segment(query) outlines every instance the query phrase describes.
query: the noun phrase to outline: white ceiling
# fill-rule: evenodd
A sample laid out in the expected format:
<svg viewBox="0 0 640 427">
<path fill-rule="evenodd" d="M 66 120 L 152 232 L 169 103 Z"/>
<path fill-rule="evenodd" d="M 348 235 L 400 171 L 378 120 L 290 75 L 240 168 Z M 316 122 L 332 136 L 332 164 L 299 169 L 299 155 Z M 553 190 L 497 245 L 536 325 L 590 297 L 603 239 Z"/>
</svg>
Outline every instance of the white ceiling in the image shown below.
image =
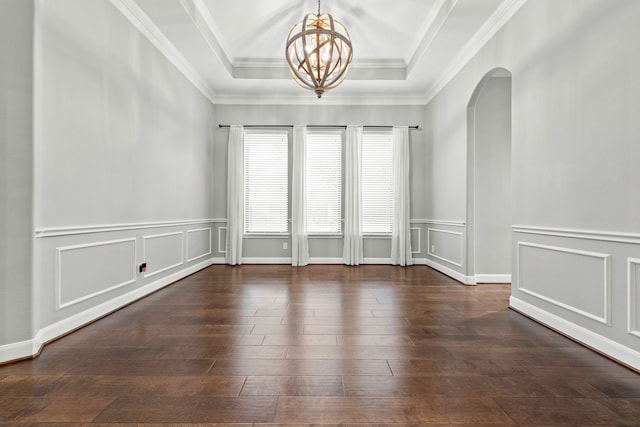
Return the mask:
<svg viewBox="0 0 640 427">
<path fill-rule="evenodd" d="M 284 56 L 284 47 L 290 28 L 307 13 L 317 11 L 317 0 L 111 0 L 203 93 L 216 103 L 328 103 L 419 104 L 427 102 L 515 12 L 527 0 L 322 0 L 322 10 L 344 23 L 351 35 L 354 57 L 348 79 L 339 87 L 326 93 L 320 101 L 313 92 L 302 89 L 291 79 Z"/>
</svg>

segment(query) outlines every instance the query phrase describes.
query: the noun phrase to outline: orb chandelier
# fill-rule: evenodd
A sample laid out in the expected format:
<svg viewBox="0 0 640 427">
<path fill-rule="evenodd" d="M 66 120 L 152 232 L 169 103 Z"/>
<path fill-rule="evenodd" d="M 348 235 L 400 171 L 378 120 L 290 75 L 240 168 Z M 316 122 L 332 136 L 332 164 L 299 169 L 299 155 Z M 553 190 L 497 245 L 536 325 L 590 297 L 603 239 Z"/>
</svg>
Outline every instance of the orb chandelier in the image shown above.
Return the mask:
<svg viewBox="0 0 640 427">
<path fill-rule="evenodd" d="M 327 13 L 320 14 L 320 0 L 318 0 L 318 14 L 309 13 L 291 29 L 287 38 L 286 49 L 286 56 L 292 76 L 297 83 L 304 88 L 314 90 L 319 99 L 325 91 L 335 88 L 341 84 L 347 76 L 352 58 L 352 46 L 349 34 L 345 26 Z"/>
</svg>

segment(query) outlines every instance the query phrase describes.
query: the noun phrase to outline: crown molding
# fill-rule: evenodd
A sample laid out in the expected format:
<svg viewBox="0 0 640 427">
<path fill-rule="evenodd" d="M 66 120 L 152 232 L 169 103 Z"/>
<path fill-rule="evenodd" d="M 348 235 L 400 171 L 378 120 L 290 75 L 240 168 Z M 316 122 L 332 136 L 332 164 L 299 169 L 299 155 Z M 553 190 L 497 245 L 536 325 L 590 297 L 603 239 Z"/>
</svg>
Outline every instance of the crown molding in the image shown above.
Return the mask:
<svg viewBox="0 0 640 427">
<path fill-rule="evenodd" d="M 426 91 L 425 98 L 427 103 L 431 101 L 462 69 L 511 18 L 528 0 L 504 0 L 496 10 L 475 34 L 433 86 Z"/>
<path fill-rule="evenodd" d="M 125 16 L 141 34 L 147 38 L 201 93 L 213 103 L 215 103 L 216 94 L 200 75 L 150 19 L 134 0 L 110 0 L 113 6 Z"/>
<path fill-rule="evenodd" d="M 202 36 L 205 40 L 214 54 L 215 54 L 230 74 L 233 75 L 233 71 L 232 60 L 228 53 L 229 49 L 224 42 L 224 38 L 219 28 L 215 23 L 208 9 L 202 0 L 179 0 L 181 4 Z"/>
<path fill-rule="evenodd" d="M 422 32 L 423 36 L 418 44 L 412 49 L 413 53 L 407 63 L 406 75 L 409 76 L 412 72 L 416 65 L 424 55 L 441 29 L 450 13 L 451 13 L 459 0 L 438 0 L 436 4 L 431 9 L 426 19 L 426 23 Z"/>
<path fill-rule="evenodd" d="M 289 80 L 291 77 L 291 72 L 288 64 L 285 59 L 265 58 L 237 58 L 232 65 L 232 75 L 234 79 L 274 79 Z M 407 66 L 403 60 L 394 59 L 392 60 L 384 60 L 367 59 L 363 60 L 354 60 L 350 66 L 349 75 L 349 80 L 406 80 L 407 76 Z"/>
<path fill-rule="evenodd" d="M 390 94 L 352 95 L 344 94 L 340 95 L 332 93 L 319 99 L 311 91 L 305 91 L 304 94 L 296 95 L 281 95 L 270 93 L 238 94 L 218 94 L 216 97 L 216 104 L 239 105 L 251 104 L 252 105 L 303 105 L 326 106 L 340 106 L 344 105 L 357 106 L 367 105 L 394 106 L 419 106 L 426 105 L 426 99 L 421 95 L 398 95 Z"/>
</svg>

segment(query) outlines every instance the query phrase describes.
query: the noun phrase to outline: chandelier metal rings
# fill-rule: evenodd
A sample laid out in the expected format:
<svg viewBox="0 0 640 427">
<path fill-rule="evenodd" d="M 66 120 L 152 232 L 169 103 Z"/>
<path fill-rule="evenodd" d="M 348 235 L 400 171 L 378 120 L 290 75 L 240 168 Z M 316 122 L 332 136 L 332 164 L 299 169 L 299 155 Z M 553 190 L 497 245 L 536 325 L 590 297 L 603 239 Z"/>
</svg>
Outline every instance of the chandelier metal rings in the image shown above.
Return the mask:
<svg viewBox="0 0 640 427">
<path fill-rule="evenodd" d="M 350 36 L 345 26 L 327 13 L 320 14 L 320 1 L 318 1 L 318 14 L 309 13 L 291 29 L 287 38 L 286 49 L 286 57 L 294 80 L 301 86 L 306 89 L 314 90 L 319 99 L 325 91 L 335 88 L 341 84 L 347 76 L 352 58 L 352 46 Z"/>
</svg>

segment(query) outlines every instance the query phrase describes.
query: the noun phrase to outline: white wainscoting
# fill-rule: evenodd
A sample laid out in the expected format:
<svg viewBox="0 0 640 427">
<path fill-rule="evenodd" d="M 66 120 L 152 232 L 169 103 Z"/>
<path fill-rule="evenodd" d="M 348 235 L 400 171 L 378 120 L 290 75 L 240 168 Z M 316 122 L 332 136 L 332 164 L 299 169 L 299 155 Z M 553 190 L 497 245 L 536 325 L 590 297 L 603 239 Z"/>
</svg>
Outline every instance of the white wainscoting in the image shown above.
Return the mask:
<svg viewBox="0 0 640 427">
<path fill-rule="evenodd" d="M 37 314 L 34 320 L 34 335 L 31 339 L 0 346 L 0 363 L 32 356 L 38 353 L 43 344 L 99 318 L 197 271 L 225 260 L 211 257 L 211 228 L 226 223 L 225 219 L 208 219 L 90 225 L 35 229 L 35 258 L 39 260 L 34 277 L 33 306 Z M 148 271 L 146 275 L 138 274 L 138 265 L 142 262 L 148 262 Z M 189 254 L 189 265 L 184 261 Z M 190 240 L 187 246 L 187 236 Z"/>
<path fill-rule="evenodd" d="M 96 242 L 56 248 L 56 273 L 55 277 L 56 301 L 56 310 L 60 310 L 136 282 L 136 238 L 116 240 Z"/>
<path fill-rule="evenodd" d="M 152 235 L 142 237 L 143 243 L 143 262 L 147 262 L 147 270 L 143 277 L 151 277 L 182 265 L 184 264 L 184 232 L 176 232 Z"/>
<path fill-rule="evenodd" d="M 589 329 L 572 322 L 511 295 L 509 304 L 511 308 L 527 316 L 592 348 L 639 371 L 640 369 L 640 352 L 604 336 L 596 333 Z"/>
<path fill-rule="evenodd" d="M 191 262 L 198 259 L 208 256 L 212 253 L 211 242 L 211 233 L 212 229 L 209 227 L 207 228 L 203 228 L 187 231 L 187 262 Z"/>
<path fill-rule="evenodd" d="M 432 257 L 457 267 L 462 268 L 463 256 L 463 233 L 441 229 L 427 228 L 427 254 Z"/>
<path fill-rule="evenodd" d="M 640 275 L 640 234 L 603 230 L 588 230 L 519 225 L 513 226 L 514 254 L 517 270 L 514 274 L 514 285 L 510 305 L 515 309 L 615 359 L 636 369 L 640 369 L 640 287 L 638 279 Z"/>
<path fill-rule="evenodd" d="M 627 278 L 628 300 L 628 317 L 627 321 L 628 325 L 628 333 L 636 337 L 640 338 L 640 289 L 638 289 L 639 285 L 640 271 L 640 259 L 634 258 L 627 258 Z"/>
<path fill-rule="evenodd" d="M 611 291 L 610 268 L 610 255 L 601 253 L 518 241 L 516 255 L 517 290 L 609 326 L 610 320 L 610 298 Z"/>
</svg>

